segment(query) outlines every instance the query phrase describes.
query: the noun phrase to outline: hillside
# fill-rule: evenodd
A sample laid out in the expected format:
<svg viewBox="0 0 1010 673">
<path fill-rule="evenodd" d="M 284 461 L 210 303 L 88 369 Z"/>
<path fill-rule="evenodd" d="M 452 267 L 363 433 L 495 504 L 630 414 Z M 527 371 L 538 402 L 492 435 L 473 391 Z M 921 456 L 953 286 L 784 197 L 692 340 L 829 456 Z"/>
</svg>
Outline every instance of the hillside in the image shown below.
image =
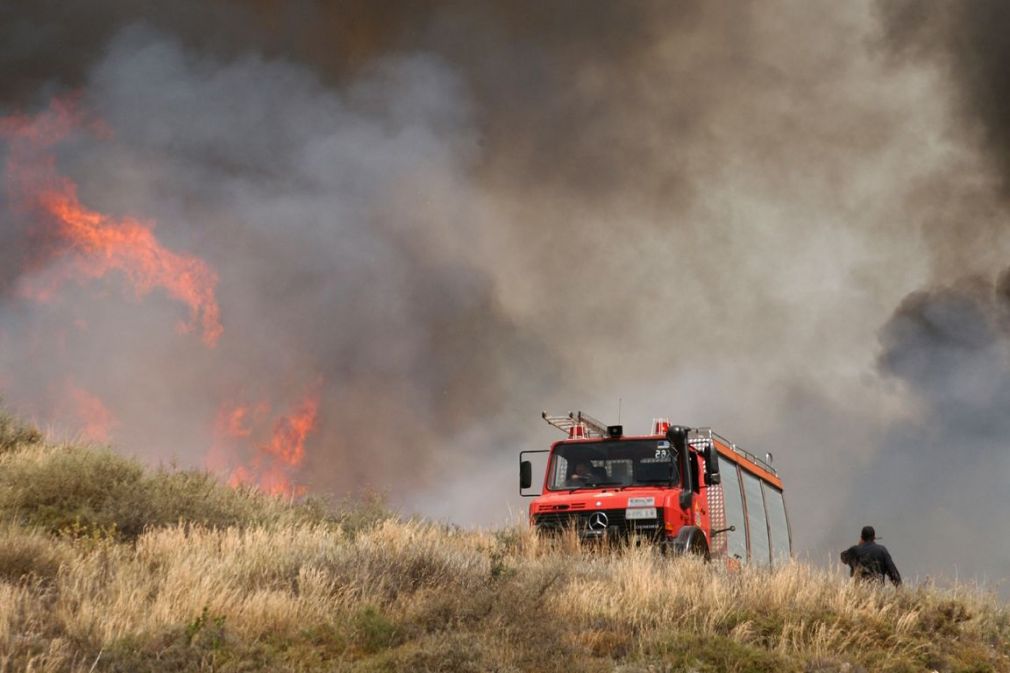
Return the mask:
<svg viewBox="0 0 1010 673">
<path fill-rule="evenodd" d="M 568 673 L 582 671 L 661 672 L 684 671 L 959 672 L 1010 671 L 1010 613 L 992 597 L 967 591 L 943 591 L 927 587 L 900 590 L 857 587 L 841 578 L 797 563 L 770 573 L 752 569 L 733 574 L 693 560 L 664 558 L 646 548 L 603 554 L 538 540 L 521 527 L 490 532 L 466 530 L 392 516 L 374 503 L 332 508 L 313 501 L 295 504 L 221 486 L 207 475 L 193 472 L 153 472 L 105 450 L 55 444 L 7 416 L 0 421 L 0 671 L 528 671 Z"/>
</svg>

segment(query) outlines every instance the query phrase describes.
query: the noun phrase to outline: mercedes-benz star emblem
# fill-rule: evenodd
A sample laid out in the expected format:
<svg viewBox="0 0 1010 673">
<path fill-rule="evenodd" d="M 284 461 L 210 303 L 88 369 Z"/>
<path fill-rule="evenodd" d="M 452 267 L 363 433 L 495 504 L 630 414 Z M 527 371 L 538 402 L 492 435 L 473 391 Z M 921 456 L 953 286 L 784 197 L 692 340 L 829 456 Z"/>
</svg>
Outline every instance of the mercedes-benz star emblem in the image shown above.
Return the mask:
<svg viewBox="0 0 1010 673">
<path fill-rule="evenodd" d="M 607 528 L 609 520 L 607 515 L 603 512 L 598 511 L 591 515 L 588 521 L 588 526 L 591 530 L 598 531 L 605 531 Z"/>
</svg>

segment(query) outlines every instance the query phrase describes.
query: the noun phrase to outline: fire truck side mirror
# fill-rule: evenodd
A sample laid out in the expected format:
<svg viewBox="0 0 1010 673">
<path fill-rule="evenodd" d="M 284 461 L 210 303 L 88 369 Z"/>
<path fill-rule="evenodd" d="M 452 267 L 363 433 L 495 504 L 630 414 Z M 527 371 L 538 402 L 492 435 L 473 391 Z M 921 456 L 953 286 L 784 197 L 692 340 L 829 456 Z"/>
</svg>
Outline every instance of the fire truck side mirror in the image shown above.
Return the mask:
<svg viewBox="0 0 1010 673">
<path fill-rule="evenodd" d="M 682 477 L 682 488 L 679 499 L 680 508 L 687 511 L 693 503 L 693 476 L 691 472 L 691 462 L 688 455 L 687 438 L 688 429 L 681 426 L 672 426 L 667 430 L 666 437 L 674 447 Z"/>
<path fill-rule="evenodd" d="M 719 463 L 718 454 L 713 445 L 709 444 L 705 449 L 704 453 L 705 463 L 705 481 L 706 485 L 716 485 L 721 484 L 721 477 Z"/>
<path fill-rule="evenodd" d="M 530 488 L 532 484 L 532 465 L 531 461 L 520 461 L 520 489 L 523 490 Z"/>
</svg>

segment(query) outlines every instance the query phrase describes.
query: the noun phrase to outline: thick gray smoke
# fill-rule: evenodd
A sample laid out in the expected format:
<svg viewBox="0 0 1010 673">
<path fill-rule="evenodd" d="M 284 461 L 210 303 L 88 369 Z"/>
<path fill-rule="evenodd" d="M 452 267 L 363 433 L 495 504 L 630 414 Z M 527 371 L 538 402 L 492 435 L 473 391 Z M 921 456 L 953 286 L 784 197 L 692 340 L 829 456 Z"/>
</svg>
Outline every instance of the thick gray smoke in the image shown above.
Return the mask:
<svg viewBox="0 0 1010 673">
<path fill-rule="evenodd" d="M 957 3 L 945 3 L 933 6 L 905 0 L 890 0 L 883 5 L 889 47 L 900 57 L 936 62 L 949 72 L 957 108 L 963 117 L 962 122 L 971 131 L 1002 174 L 1004 191 L 1010 197 L 1010 42 L 1006 38 L 1010 20 L 1010 6 L 997 0 L 973 0 Z"/>
<path fill-rule="evenodd" d="M 186 310 L 159 292 L 137 300 L 116 276 L 64 286 L 50 304 L 28 301 L 21 288 L 60 271 L 61 259 L 33 219 L 0 204 L 0 385 L 10 404 L 72 431 L 75 385 L 103 399 L 116 419 L 112 442 L 156 460 L 200 463 L 213 443 L 222 401 L 269 405 L 266 420 L 296 407 L 308 389 L 320 393 L 319 418 L 297 480 L 324 494 L 376 486 L 410 509 L 467 523 L 500 521 L 514 498 L 516 452 L 556 438 L 537 418 L 540 409 L 580 409 L 615 421 L 619 397 L 628 429 L 644 429 L 653 415 L 715 428 L 757 452 L 772 450 L 785 477 L 797 550 L 822 560 L 866 523 L 878 523 L 905 574 L 963 574 L 993 574 L 997 548 L 982 528 L 962 529 L 970 558 L 928 550 L 923 541 L 949 511 L 922 505 L 966 496 L 964 485 L 985 461 L 998 462 L 999 417 L 979 390 L 999 396 L 1005 335 L 995 283 L 961 284 L 950 274 L 991 278 L 1007 264 L 1001 178 L 966 121 L 971 109 L 946 57 L 922 58 L 894 28 L 903 12 L 891 5 L 528 2 L 175 3 L 157 9 L 109 0 L 87 6 L 0 5 L 0 102 L 6 112 L 42 110 L 53 95 L 78 90 L 82 108 L 104 122 L 112 136 L 82 132 L 58 147 L 59 169 L 79 183 L 82 203 L 103 212 L 152 219 L 165 246 L 203 258 L 218 273 L 224 335 L 215 349 L 172 329 Z M 976 431 L 965 455 L 947 449 L 968 418 Z"/>
<path fill-rule="evenodd" d="M 913 293 L 903 301 L 881 332 L 880 370 L 906 389 L 913 403 L 907 422 L 893 424 L 881 439 L 879 453 L 856 488 L 853 510 L 866 519 L 875 515 L 881 529 L 901 539 L 904 550 L 914 558 L 924 559 L 923 570 L 940 575 L 958 571 L 964 576 L 981 576 L 990 581 L 1002 580 L 1010 555 L 1002 542 L 1010 533 L 1010 526 L 1004 513 L 1007 476 L 1010 472 L 1010 417 L 1004 412 L 1010 405 L 1010 299 L 1005 272 L 997 283 L 973 277 L 950 286 Z"/>
<path fill-rule="evenodd" d="M 551 365 L 536 364 L 540 348 L 502 315 L 477 255 L 460 255 L 457 249 L 480 246 L 472 222 L 481 216 L 469 178 L 474 152 L 467 101 L 454 74 L 434 57 L 412 56 L 379 63 L 340 93 L 328 91 L 304 67 L 247 56 L 227 63 L 187 53 L 171 38 L 139 28 L 120 33 L 90 73 L 82 104 L 115 130 L 114 139 L 82 137 L 62 160 L 67 172 L 78 177 L 82 201 L 104 212 L 145 214 L 169 248 L 194 251 L 219 273 L 224 334 L 216 349 L 174 333 L 171 301 L 110 301 L 117 279 L 111 277 L 105 294 L 91 286 L 71 287 L 54 305 L 10 307 L 4 322 L 12 326 L 5 364 L 17 383 L 11 399 L 44 400 L 68 380 L 103 399 L 123 425 L 113 434 L 117 442 L 150 455 L 192 462 L 206 452 L 220 401 L 285 408 L 312 389 L 323 387 L 322 413 L 307 467 L 315 486 L 341 492 L 360 486 L 391 487 L 407 477 L 423 485 L 434 446 L 446 443 L 484 413 L 494 417 L 501 409 L 504 363 L 522 359 L 534 366 L 525 378 L 509 383 L 512 393 L 541 387 Z M 58 326 L 69 314 L 85 325 L 69 334 Z M 39 337 L 50 355 L 41 362 L 27 355 L 27 347 L 40 348 Z"/>
<path fill-rule="evenodd" d="M 920 190 L 910 208 L 918 209 L 930 274 L 921 287 L 904 298 L 880 331 L 879 372 L 898 388 L 905 400 L 903 416 L 890 421 L 876 443 L 879 448 L 852 492 L 850 510 L 867 520 L 874 519 L 900 539 L 903 550 L 918 561 L 917 572 L 939 576 L 981 577 L 1004 585 L 1008 556 L 1003 541 L 1010 532 L 1006 522 L 1006 480 L 1010 472 L 1010 417 L 1006 413 L 1010 399 L 1010 275 L 1007 271 L 1006 219 L 1010 180 L 1010 40 L 1010 13 L 1004 3 L 979 1 L 931 6 L 903 1 L 881 3 L 886 52 L 890 62 L 931 69 L 944 75 L 940 91 L 953 113 L 945 124 L 947 137 L 972 150 L 985 163 L 966 173 L 955 168 L 937 173 L 930 189 Z M 954 188 L 966 178 L 981 188 L 975 194 Z"/>
</svg>

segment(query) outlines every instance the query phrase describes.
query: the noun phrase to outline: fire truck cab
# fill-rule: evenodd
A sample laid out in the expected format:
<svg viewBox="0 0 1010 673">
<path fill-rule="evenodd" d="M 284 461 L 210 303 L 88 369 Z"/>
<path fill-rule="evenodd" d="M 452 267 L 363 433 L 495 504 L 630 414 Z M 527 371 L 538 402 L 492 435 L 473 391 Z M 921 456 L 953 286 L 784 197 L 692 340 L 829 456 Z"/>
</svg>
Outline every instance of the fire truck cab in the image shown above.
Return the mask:
<svg viewBox="0 0 1010 673">
<path fill-rule="evenodd" d="M 730 566 L 745 562 L 761 565 L 781 564 L 791 559 L 792 543 L 781 478 L 771 464 L 770 453 L 764 461 L 708 429 L 672 425 L 665 419 L 654 419 L 651 434 L 625 437 L 622 426 L 606 426 L 580 411 L 564 416 L 551 416 L 544 412 L 543 419 L 568 435 L 545 451 L 525 451 L 520 454 L 520 494 L 534 498 L 529 507 L 530 523 L 542 534 L 556 534 L 568 530 L 585 540 L 650 540 L 681 553 L 693 553 L 709 558 L 725 558 Z M 527 493 L 533 484 L 532 463 L 526 457 L 533 453 L 548 453 L 547 464 L 540 493 Z"/>
</svg>

